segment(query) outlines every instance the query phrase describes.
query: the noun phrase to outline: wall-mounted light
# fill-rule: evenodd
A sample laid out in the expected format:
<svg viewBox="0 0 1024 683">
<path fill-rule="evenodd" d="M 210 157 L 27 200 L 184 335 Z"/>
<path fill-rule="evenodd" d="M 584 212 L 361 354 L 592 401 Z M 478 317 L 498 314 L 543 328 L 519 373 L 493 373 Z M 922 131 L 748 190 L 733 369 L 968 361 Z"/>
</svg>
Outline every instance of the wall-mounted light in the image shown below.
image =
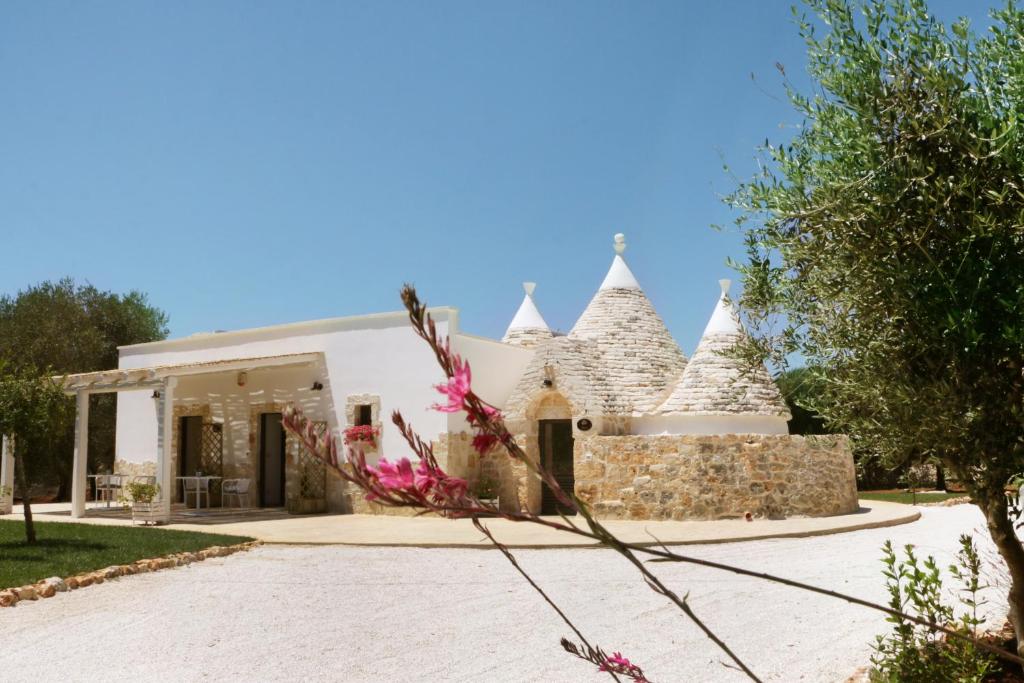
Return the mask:
<svg viewBox="0 0 1024 683">
<path fill-rule="evenodd" d="M 244 387 L 247 382 L 247 372 L 242 371 L 238 373 L 237 378 L 237 385 L 240 387 Z"/>
<path fill-rule="evenodd" d="M 318 381 L 314 381 L 314 382 L 311 388 L 311 391 L 320 391 L 324 388 L 322 383 Z"/>
<path fill-rule="evenodd" d="M 551 388 L 554 384 L 555 374 L 555 370 L 554 366 L 546 364 L 543 369 L 544 374 L 544 378 L 542 381 L 542 385 L 546 388 Z"/>
<path fill-rule="evenodd" d="M 161 395 L 159 390 L 154 390 L 151 396 L 151 398 L 155 399 L 159 399 Z"/>
</svg>

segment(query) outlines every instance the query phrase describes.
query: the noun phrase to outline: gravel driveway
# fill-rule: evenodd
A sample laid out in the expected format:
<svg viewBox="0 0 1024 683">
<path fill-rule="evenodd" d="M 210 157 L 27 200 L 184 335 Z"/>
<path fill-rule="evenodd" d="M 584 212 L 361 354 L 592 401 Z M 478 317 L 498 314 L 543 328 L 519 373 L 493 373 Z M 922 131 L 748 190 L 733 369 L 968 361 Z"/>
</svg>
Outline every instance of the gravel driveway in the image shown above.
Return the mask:
<svg viewBox="0 0 1024 683">
<path fill-rule="evenodd" d="M 152 574 L 134 576 L 0 612 L 0 681 L 171 680 L 479 681 L 609 681 L 561 651 L 557 641 L 568 630 L 496 551 L 439 549 L 266 546 L 255 551 Z M 767 681 L 841 681 L 869 658 L 872 637 L 886 629 L 883 616 L 836 601 L 775 585 L 691 566 L 658 564 L 655 569 L 678 593 L 690 592 L 690 604 Z M 746 680 L 721 664 L 718 652 L 681 614 L 647 589 L 627 563 L 608 550 L 519 550 L 520 563 L 548 590 L 593 641 L 631 657 L 657 682 Z M 926 509 L 921 520 L 908 525 L 821 537 L 686 547 L 683 552 L 771 572 L 881 601 L 886 597 L 879 570 L 879 548 L 885 539 L 913 544 L 948 563 L 959 533 L 972 531 L 983 544 L 982 517 L 972 506 Z"/>
</svg>

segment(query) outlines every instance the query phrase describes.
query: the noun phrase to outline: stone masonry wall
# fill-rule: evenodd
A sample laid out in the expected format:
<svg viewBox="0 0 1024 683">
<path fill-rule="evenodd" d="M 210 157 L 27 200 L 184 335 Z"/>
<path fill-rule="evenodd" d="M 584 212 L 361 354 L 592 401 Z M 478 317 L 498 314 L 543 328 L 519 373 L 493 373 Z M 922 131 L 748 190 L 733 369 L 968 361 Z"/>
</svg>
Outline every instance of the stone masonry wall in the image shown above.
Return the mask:
<svg viewBox="0 0 1024 683">
<path fill-rule="evenodd" d="M 598 436 L 576 440 L 574 453 L 576 493 L 591 504 L 601 518 L 703 520 L 743 517 L 747 511 L 760 518 L 780 518 L 792 516 L 823 516 L 851 513 L 858 509 L 854 464 L 847 439 L 842 436 L 807 437 L 788 435 L 674 435 L 670 436 Z"/>
</svg>

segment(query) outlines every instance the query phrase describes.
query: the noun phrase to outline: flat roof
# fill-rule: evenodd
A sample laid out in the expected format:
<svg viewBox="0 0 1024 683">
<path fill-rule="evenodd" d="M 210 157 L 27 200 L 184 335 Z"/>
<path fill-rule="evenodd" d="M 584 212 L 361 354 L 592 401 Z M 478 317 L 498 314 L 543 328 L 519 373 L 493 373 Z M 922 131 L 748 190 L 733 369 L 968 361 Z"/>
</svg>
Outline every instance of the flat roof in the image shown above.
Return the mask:
<svg viewBox="0 0 1024 683">
<path fill-rule="evenodd" d="M 238 337 L 259 337 L 291 332 L 297 333 L 349 328 L 356 329 L 363 323 L 385 322 L 392 319 L 407 319 L 408 315 L 407 310 L 320 319 L 227 331 L 198 333 L 183 337 L 142 343 L 118 346 L 118 350 L 150 350 L 161 347 L 195 344 L 207 340 L 223 341 Z M 459 309 L 449 306 L 428 307 L 427 312 L 435 316 L 443 314 L 449 317 L 457 316 Z"/>
<path fill-rule="evenodd" d="M 310 365 L 321 360 L 323 354 L 319 352 L 311 352 L 257 357 L 240 358 L 158 365 L 146 367 L 126 369 L 116 369 L 72 374 L 55 378 L 63 383 L 65 392 L 72 393 L 83 390 L 87 391 L 106 392 L 141 388 L 160 385 L 165 378 L 222 372 L 231 372 Z"/>
</svg>

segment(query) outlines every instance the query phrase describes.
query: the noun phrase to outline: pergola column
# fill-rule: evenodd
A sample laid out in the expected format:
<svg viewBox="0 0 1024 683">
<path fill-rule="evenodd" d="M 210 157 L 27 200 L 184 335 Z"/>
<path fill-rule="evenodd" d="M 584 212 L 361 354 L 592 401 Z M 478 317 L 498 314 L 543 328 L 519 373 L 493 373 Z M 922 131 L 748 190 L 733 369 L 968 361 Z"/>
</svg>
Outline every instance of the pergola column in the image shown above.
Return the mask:
<svg viewBox="0 0 1024 683">
<path fill-rule="evenodd" d="M 73 464 L 71 486 L 72 502 L 71 517 L 76 518 L 84 517 L 86 506 L 88 446 L 89 392 L 80 389 L 76 394 L 76 416 Z"/>
<path fill-rule="evenodd" d="M 173 406 L 174 392 L 178 378 L 168 377 L 164 382 L 158 403 L 157 464 L 157 480 L 160 487 L 160 494 L 159 499 L 161 520 L 169 523 L 171 516 L 171 502 L 174 492 L 172 464 Z"/>
<path fill-rule="evenodd" d="M 5 435 L 0 437 L 0 514 L 10 514 L 13 509 L 14 468 L 13 445 L 13 439 Z"/>
</svg>

